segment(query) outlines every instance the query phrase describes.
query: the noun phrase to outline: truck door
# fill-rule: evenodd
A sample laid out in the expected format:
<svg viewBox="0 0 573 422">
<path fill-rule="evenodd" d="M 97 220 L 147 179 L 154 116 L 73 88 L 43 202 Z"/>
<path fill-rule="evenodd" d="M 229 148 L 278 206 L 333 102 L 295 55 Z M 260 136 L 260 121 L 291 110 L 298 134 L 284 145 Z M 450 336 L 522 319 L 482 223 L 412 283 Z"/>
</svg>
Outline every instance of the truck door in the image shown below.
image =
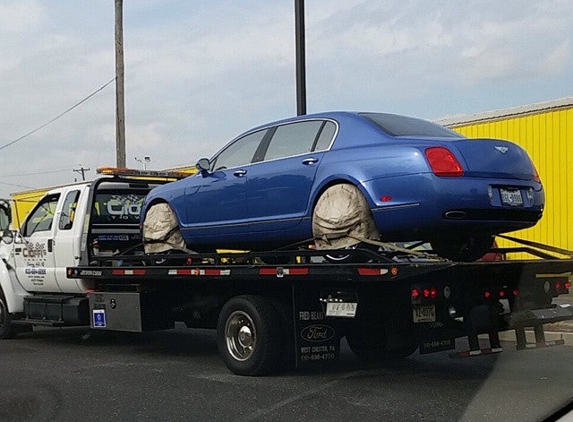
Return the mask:
<svg viewBox="0 0 573 422">
<path fill-rule="evenodd" d="M 60 194 L 58 193 L 46 196 L 35 206 L 21 228 L 20 235 L 16 237 L 14 248 L 14 259 L 16 267 L 16 272 L 22 285 L 27 291 L 39 292 L 46 291 L 59 293 L 60 289 L 57 283 L 55 273 L 54 238 L 55 226 L 54 221 Z"/>
<path fill-rule="evenodd" d="M 78 285 L 77 280 L 73 279 L 68 279 L 66 275 L 66 267 L 75 266 L 79 265 L 80 251 L 80 240 L 81 224 L 83 220 L 84 213 L 77 213 L 78 205 L 81 195 L 81 190 L 78 188 L 67 192 L 63 198 L 62 207 L 56 214 L 57 221 L 53 221 L 56 228 L 56 236 L 53 245 L 53 251 L 55 262 L 55 274 L 56 281 L 61 291 L 67 293 L 75 293 L 84 291 Z"/>
</svg>

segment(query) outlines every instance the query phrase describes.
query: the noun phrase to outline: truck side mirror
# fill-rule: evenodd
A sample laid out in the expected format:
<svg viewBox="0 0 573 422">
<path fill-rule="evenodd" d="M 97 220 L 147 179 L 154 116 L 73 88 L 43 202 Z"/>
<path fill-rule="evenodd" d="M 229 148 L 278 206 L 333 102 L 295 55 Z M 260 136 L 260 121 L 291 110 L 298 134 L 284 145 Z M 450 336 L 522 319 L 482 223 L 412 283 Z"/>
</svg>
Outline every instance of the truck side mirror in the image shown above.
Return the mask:
<svg viewBox="0 0 573 422">
<path fill-rule="evenodd" d="M 9 202 L 4 200 L 0 200 L 0 232 L 4 232 L 4 231 L 8 230 L 11 222 L 11 212 Z"/>
<path fill-rule="evenodd" d="M 3 242 L 8 245 L 12 243 L 14 240 L 14 232 L 10 230 L 4 230 L 0 238 L 0 242 Z"/>
</svg>

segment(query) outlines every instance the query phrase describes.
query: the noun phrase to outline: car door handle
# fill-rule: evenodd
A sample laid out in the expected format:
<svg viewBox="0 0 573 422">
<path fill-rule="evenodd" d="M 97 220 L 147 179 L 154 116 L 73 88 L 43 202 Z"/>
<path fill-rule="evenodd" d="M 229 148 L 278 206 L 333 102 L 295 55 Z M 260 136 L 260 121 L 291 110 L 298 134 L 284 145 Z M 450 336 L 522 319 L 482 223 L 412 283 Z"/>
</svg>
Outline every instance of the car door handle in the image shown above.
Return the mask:
<svg viewBox="0 0 573 422">
<path fill-rule="evenodd" d="M 245 170 L 238 170 L 233 173 L 234 175 L 234 176 L 238 177 L 242 177 L 246 175 L 247 173 L 247 171 Z"/>
<path fill-rule="evenodd" d="M 318 159 L 316 158 L 308 158 L 304 160 L 303 159 L 302 164 L 306 165 L 310 165 L 314 164 L 318 162 Z"/>
</svg>

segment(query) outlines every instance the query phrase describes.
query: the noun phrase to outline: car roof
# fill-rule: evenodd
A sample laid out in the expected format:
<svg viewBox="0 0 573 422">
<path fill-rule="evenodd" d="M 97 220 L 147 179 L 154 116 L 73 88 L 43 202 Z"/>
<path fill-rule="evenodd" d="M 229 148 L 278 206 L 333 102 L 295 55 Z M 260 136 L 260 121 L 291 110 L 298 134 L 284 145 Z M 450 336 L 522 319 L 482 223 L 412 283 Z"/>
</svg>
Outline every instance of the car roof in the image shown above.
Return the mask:
<svg viewBox="0 0 573 422">
<path fill-rule="evenodd" d="M 281 124 L 299 121 L 317 119 L 333 119 L 335 120 L 347 118 L 359 118 L 359 114 L 363 112 L 351 111 L 327 111 L 329 112 L 324 112 L 309 114 L 302 115 L 286 118 L 271 122 L 263 124 L 249 130 L 248 132 L 259 130 L 268 127 Z"/>
</svg>

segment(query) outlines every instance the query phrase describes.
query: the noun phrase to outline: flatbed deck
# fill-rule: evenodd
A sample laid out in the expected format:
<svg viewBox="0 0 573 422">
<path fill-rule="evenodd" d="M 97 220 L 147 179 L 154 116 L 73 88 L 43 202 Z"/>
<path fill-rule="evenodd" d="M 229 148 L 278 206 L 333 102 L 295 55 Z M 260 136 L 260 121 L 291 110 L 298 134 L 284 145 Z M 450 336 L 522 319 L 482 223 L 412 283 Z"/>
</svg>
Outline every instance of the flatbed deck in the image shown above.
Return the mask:
<svg viewBox="0 0 573 422">
<path fill-rule="evenodd" d="M 573 319 L 573 308 L 552 305 L 552 298 L 570 291 L 573 260 L 554 258 L 484 262 L 452 262 L 429 255 L 398 253 L 375 254 L 366 250 L 353 250 L 358 257 L 370 256 L 367 263 L 333 263 L 324 257 L 337 251 L 305 251 L 293 252 L 175 255 L 147 257 L 112 257 L 89 266 L 68 268 L 68 278 L 91 279 L 90 308 L 113 322 L 113 312 L 107 304 L 117 302 L 117 294 L 127 292 L 160 299 L 151 306 L 151 314 L 160 320 L 183 320 L 190 326 L 215 328 L 226 303 L 238 297 L 257 302 L 266 300 L 281 314 L 283 323 L 281 344 L 294 353 L 296 365 L 336 361 L 341 337 L 346 337 L 357 356 L 392 358 L 406 356 L 419 348 L 421 354 L 454 349 L 456 338 L 467 337 L 471 349 L 458 355 L 481 355 L 478 334 L 489 334 L 491 345 L 488 352 L 501 350 L 498 332 L 513 329 L 519 341 L 518 348 L 526 348 L 524 330 L 531 327 L 542 342 L 543 324 Z M 290 263 L 275 266 L 264 262 L 270 257 Z M 167 316 L 158 310 L 166 305 L 172 309 Z M 378 338 L 384 338 L 384 346 L 376 342 Z M 126 315 L 118 315 L 122 325 Z M 92 328 L 98 329 L 97 323 L 92 320 Z M 242 371 L 231 365 L 233 372 Z"/>
</svg>

